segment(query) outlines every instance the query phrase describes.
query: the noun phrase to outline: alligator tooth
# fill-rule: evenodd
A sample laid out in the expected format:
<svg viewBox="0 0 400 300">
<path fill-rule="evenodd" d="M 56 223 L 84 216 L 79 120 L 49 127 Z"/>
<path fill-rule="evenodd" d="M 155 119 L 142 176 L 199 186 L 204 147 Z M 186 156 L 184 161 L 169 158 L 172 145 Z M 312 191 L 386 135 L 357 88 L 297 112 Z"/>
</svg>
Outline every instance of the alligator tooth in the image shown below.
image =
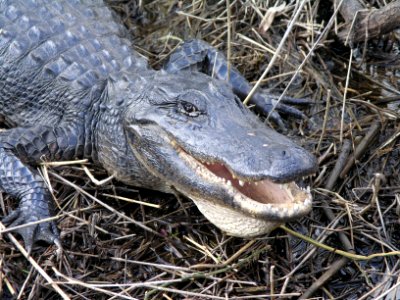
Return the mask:
<svg viewBox="0 0 400 300">
<path fill-rule="evenodd" d="M 311 189 L 310 191 L 310 186 L 307 186 L 307 192 L 310 193 Z"/>
<path fill-rule="evenodd" d="M 292 190 L 288 190 L 288 193 L 291 198 L 294 199 L 294 197 L 291 191 Z"/>
<path fill-rule="evenodd" d="M 244 182 L 241 180 L 239 180 L 239 185 L 243 187 L 244 186 Z"/>
<path fill-rule="evenodd" d="M 258 183 L 256 180 L 254 183 L 257 187 Z"/>
<path fill-rule="evenodd" d="M 227 183 L 228 186 L 232 186 L 232 184 L 230 180 L 228 180 Z"/>
</svg>

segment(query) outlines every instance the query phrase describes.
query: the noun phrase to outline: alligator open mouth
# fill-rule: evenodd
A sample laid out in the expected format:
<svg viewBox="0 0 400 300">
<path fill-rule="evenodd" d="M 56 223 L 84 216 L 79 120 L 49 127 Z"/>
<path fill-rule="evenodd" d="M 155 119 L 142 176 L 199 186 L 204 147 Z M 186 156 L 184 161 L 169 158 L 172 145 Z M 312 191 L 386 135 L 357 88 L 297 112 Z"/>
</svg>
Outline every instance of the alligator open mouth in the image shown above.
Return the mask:
<svg viewBox="0 0 400 300">
<path fill-rule="evenodd" d="M 218 162 L 210 162 L 197 159 L 181 148 L 174 143 L 174 148 L 178 151 L 180 158 L 186 162 L 202 180 L 219 186 L 223 188 L 229 197 L 221 201 L 221 199 L 209 199 L 197 194 L 191 194 L 187 195 L 193 200 L 201 212 L 215 225 L 232 236 L 249 237 L 267 233 L 281 224 L 299 217 L 306 215 L 311 209 L 312 199 L 309 187 L 305 188 L 301 188 L 293 181 L 285 183 L 276 183 L 269 179 L 255 180 L 239 178 L 223 164 Z"/>
<path fill-rule="evenodd" d="M 261 203 L 268 204 L 268 203 L 282 205 L 287 205 L 289 206 L 295 203 L 303 203 L 309 195 L 309 187 L 306 189 L 301 188 L 294 182 L 279 184 L 267 179 L 255 181 L 247 181 L 244 179 L 237 179 L 225 165 L 218 163 L 204 163 L 207 169 L 220 178 L 224 179 L 226 185 L 235 187 L 234 188 L 239 192 L 250 199 Z"/>
</svg>

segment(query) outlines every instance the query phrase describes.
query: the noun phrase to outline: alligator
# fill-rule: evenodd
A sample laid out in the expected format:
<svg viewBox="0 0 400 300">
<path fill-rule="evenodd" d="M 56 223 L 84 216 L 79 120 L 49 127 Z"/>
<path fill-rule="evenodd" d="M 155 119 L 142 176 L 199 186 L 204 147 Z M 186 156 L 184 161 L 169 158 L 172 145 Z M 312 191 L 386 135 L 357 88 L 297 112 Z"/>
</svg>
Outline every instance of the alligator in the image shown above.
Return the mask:
<svg viewBox="0 0 400 300">
<path fill-rule="evenodd" d="M 28 250 L 38 240 L 59 244 L 59 234 L 55 221 L 39 221 L 55 215 L 52 195 L 37 168 L 42 162 L 80 159 L 87 158 L 96 166 L 103 168 L 117 180 L 135 186 L 171 193 L 177 192 L 191 199 L 210 222 L 228 234 L 243 237 L 252 237 L 268 233 L 280 224 L 295 219 L 308 213 L 312 205 L 311 190 L 297 186 L 296 181 L 315 172 L 316 160 L 314 156 L 283 135 L 270 128 L 240 102 L 253 86 L 232 66 L 229 70 L 227 62 L 222 54 L 205 42 L 198 40 L 187 41 L 173 53 L 161 71 L 150 68 L 146 59 L 134 51 L 126 29 L 111 10 L 101 1 L 70 0 L 66 1 L 40 0 L 0 0 L 0 117 L 8 129 L 0 131 L 0 187 L 3 192 L 19 201 L 19 205 L 1 220 L 10 228 L 17 226 L 16 232 L 21 235 Z M 279 122 L 279 112 L 302 113 L 288 104 L 276 104 L 264 91 L 254 93 L 251 100 L 256 106 Z M 270 111 L 274 105 L 278 111 Z"/>
</svg>

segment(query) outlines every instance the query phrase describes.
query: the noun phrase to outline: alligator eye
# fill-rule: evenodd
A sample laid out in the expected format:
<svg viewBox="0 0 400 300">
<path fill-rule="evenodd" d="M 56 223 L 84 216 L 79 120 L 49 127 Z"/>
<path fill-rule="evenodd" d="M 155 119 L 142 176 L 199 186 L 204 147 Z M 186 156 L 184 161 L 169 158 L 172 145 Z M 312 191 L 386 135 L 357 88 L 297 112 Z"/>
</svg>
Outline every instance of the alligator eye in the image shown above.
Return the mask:
<svg viewBox="0 0 400 300">
<path fill-rule="evenodd" d="M 201 113 L 201 112 L 196 106 L 191 103 L 184 101 L 180 102 L 179 103 L 179 111 L 184 114 L 192 117 L 196 117 L 200 115 Z"/>
</svg>

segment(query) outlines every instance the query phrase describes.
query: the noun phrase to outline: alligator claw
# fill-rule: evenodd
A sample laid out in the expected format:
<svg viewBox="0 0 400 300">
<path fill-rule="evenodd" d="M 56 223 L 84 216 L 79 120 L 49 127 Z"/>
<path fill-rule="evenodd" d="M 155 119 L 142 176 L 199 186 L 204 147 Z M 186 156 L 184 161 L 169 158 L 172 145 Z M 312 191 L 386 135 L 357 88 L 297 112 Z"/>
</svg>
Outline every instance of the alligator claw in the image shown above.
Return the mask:
<svg viewBox="0 0 400 300">
<path fill-rule="evenodd" d="M 275 111 L 270 112 L 266 112 L 262 111 L 262 113 L 269 117 L 269 119 L 271 119 L 273 123 L 275 123 L 283 132 L 287 132 L 287 128 L 283 121 L 283 120 L 279 113 Z"/>
<path fill-rule="evenodd" d="M 285 97 L 282 97 L 282 101 L 281 102 L 285 104 L 298 105 L 310 105 L 315 103 L 315 101 L 311 99 L 307 98 L 296 98 L 287 96 L 283 96 Z M 272 96 L 275 97 L 276 97 L 276 99 L 280 98 L 277 96 Z"/>
<path fill-rule="evenodd" d="M 52 221 L 48 222 L 45 222 L 25 227 L 16 229 L 14 230 L 23 238 L 27 252 L 30 253 L 32 249 L 33 244 L 38 241 L 44 241 L 50 244 L 60 245 L 59 237 L 59 233 L 55 223 Z M 37 212 L 29 210 L 22 208 L 18 208 L 7 216 L 3 218 L 2 222 L 9 228 L 30 223 L 35 222 L 43 218 L 43 216 L 39 216 Z"/>
<path fill-rule="evenodd" d="M 302 120 L 307 119 L 306 115 L 301 111 L 294 107 L 284 104 L 280 104 L 277 106 L 277 110 L 282 113 L 289 115 L 295 118 L 300 119 Z"/>
</svg>

